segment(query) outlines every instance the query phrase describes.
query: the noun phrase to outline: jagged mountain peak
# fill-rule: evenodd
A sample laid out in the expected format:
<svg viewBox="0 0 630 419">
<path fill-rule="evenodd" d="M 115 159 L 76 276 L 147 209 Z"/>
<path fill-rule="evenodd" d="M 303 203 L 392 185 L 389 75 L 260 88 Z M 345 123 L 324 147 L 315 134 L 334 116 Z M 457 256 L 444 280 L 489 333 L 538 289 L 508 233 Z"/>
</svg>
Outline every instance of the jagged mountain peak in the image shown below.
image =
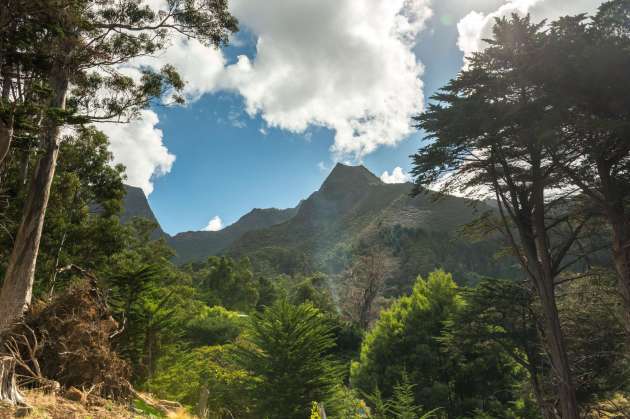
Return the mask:
<svg viewBox="0 0 630 419">
<path fill-rule="evenodd" d="M 353 166 L 337 163 L 336 165 L 321 186 L 320 191 L 324 192 L 328 191 L 332 191 L 340 189 L 346 189 L 360 188 L 383 183 L 380 179 L 362 165 Z"/>
</svg>

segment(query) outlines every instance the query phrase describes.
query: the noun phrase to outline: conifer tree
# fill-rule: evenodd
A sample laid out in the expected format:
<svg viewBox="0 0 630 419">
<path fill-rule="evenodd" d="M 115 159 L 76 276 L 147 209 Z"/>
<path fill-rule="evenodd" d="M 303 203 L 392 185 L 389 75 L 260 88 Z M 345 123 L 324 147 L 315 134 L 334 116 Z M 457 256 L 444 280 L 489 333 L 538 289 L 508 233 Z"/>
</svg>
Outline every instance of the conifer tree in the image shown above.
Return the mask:
<svg viewBox="0 0 630 419">
<path fill-rule="evenodd" d="M 259 417 L 298 419 L 308 417 L 313 401 L 322 402 L 328 414 L 334 411 L 336 394 L 341 383 L 341 371 L 330 352 L 335 346 L 333 330 L 321 312 L 308 303 L 297 306 L 292 305 L 285 300 L 280 300 L 260 314 L 253 317 L 244 342 L 237 353 L 238 363 L 251 374 L 255 381 L 252 391 L 252 395 Z"/>
</svg>

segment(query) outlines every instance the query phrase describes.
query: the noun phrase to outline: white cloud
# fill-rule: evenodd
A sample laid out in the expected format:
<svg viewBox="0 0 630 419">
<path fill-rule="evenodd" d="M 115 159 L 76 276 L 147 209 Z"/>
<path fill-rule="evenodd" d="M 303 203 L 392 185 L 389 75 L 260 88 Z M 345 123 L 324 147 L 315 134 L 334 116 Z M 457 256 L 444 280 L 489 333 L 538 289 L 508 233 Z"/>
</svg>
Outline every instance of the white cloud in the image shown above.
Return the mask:
<svg viewBox="0 0 630 419">
<path fill-rule="evenodd" d="M 223 223 L 220 217 L 219 216 L 215 216 L 209 221 L 208 225 L 204 228 L 203 227 L 203 231 L 218 231 L 222 229 L 223 227 Z"/>
<path fill-rule="evenodd" d="M 174 37 L 171 47 L 157 57 L 144 57 L 126 65 L 123 72 L 137 76 L 142 65 L 157 69 L 168 63 L 174 65 L 186 82 L 185 95 L 189 101 L 195 101 L 205 94 L 227 89 L 243 95 L 249 116 L 260 114 L 268 127 L 275 127 L 298 133 L 305 133 L 310 125 L 323 126 L 335 131 L 335 140 L 331 149 L 338 159 L 351 157 L 359 159 L 382 145 L 395 145 L 411 133 L 410 117 L 422 110 L 423 101 L 421 77 L 424 71 L 412 50 L 417 37 L 431 13 L 429 0 L 261 0 L 232 0 L 231 11 L 257 38 L 255 59 L 240 56 L 238 62 L 228 66 L 222 51 L 179 36 Z M 169 153 L 162 141 L 162 132 L 155 127 L 160 121 L 154 112 L 144 111 L 141 120 L 128 125 L 103 126 L 111 141 L 116 161 L 126 164 L 129 183 L 140 186 L 149 194 L 153 189 L 152 178 L 169 172 L 175 157 Z M 165 9 L 165 0 L 148 0 L 154 10 Z M 245 123 L 239 118 L 229 118 L 233 126 L 242 127 Z"/>
<path fill-rule="evenodd" d="M 465 57 L 469 56 L 474 52 L 482 50 L 485 46 L 483 40 L 492 37 L 492 28 L 496 18 L 506 17 L 514 13 L 522 16 L 528 13 L 532 16 L 533 21 L 537 22 L 544 19 L 553 20 L 561 16 L 583 13 L 594 13 L 602 0 L 506 0 L 497 10 L 486 15 L 472 11 L 458 22 L 458 48 L 464 52 Z"/>
<path fill-rule="evenodd" d="M 175 156 L 170 153 L 163 143 L 163 135 L 161 130 L 155 127 L 159 121 L 157 114 L 150 110 L 143 110 L 140 118 L 127 124 L 105 123 L 98 124 L 98 128 L 102 130 L 109 138 L 111 150 L 114 156 L 114 163 L 126 165 L 127 182 L 129 185 L 141 187 L 148 196 L 153 190 L 152 179 L 157 176 L 165 175 L 170 171 L 175 160 Z"/>
<path fill-rule="evenodd" d="M 383 172 L 380 178 L 384 183 L 393 184 L 397 184 L 402 183 L 411 182 L 412 180 L 411 176 L 407 173 L 403 171 L 402 167 L 397 167 L 392 170 L 391 176 L 388 171 Z"/>
<path fill-rule="evenodd" d="M 233 0 L 231 8 L 236 17 L 257 36 L 256 55 L 254 60 L 242 55 L 235 64 L 228 66 L 221 86 L 238 91 L 245 99 L 247 112 L 251 115 L 260 114 L 268 125 L 299 133 L 304 133 L 311 124 L 335 130 L 335 141 L 331 150 L 339 156 L 348 155 L 360 158 L 382 145 L 394 145 L 411 133 L 410 117 L 421 110 L 423 102 L 421 76 L 424 68 L 416 60 L 412 50 L 416 37 L 431 13 L 428 0 L 264 0 Z"/>
</svg>

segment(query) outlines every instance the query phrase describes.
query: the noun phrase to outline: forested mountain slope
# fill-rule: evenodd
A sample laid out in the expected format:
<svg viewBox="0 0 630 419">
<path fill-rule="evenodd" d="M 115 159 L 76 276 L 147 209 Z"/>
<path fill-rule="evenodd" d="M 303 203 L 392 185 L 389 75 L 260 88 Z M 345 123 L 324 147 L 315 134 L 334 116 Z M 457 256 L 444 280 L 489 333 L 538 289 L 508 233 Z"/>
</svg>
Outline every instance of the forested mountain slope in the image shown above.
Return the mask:
<svg viewBox="0 0 630 419">
<path fill-rule="evenodd" d="M 265 209 L 254 209 L 233 224 L 219 231 L 190 231 L 171 236 L 164 232 L 155 216 L 143 191 L 139 188 L 125 185 L 125 193 L 121 222 L 126 223 L 136 217 L 143 218 L 155 223 L 157 227 L 151 237 L 155 238 L 164 237 L 167 243 L 176 251 L 175 262 L 179 264 L 191 261 L 203 260 L 209 256 L 219 254 L 233 242 L 247 232 L 254 230 L 266 228 L 286 221 L 296 214 L 298 208 L 282 209 L 271 208 Z"/>
<path fill-rule="evenodd" d="M 247 232 L 265 228 L 281 223 L 289 219 L 295 215 L 297 209 L 293 208 L 289 209 L 278 209 L 274 208 L 262 209 L 257 208 L 242 217 L 235 223 L 219 231 L 192 231 L 181 233 L 167 238 L 167 243 L 177 252 L 175 263 L 182 263 L 204 259 L 211 255 L 215 255 L 220 253 L 236 240 Z"/>
<path fill-rule="evenodd" d="M 394 280 L 404 286 L 419 273 L 426 273 L 438 267 L 442 267 L 473 283 L 480 275 L 499 276 L 513 272 L 510 259 L 495 260 L 494 256 L 499 249 L 499 243 L 488 240 L 473 243 L 463 238 L 459 231 L 463 226 L 478 217 L 481 212 L 492 210 L 488 205 L 456 197 L 446 197 L 437 201 L 432 191 L 415 197 L 410 196 L 412 184 L 386 184 L 362 166 L 352 167 L 338 164 L 320 188 L 301 204 L 295 216 L 284 223 L 246 233 L 227 249 L 227 254 L 237 257 L 250 257 L 257 268 L 263 271 L 286 273 L 321 271 L 329 273 L 339 273 L 357 255 L 376 247 L 383 249 L 395 258 Z"/>
</svg>

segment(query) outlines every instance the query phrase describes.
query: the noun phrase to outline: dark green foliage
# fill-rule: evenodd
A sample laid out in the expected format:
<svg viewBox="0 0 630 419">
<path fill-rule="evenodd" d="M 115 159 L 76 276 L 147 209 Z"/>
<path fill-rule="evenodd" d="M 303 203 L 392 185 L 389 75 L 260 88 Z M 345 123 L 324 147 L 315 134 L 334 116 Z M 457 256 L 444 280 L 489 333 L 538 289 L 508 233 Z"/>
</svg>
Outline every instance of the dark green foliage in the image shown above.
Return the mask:
<svg viewBox="0 0 630 419">
<path fill-rule="evenodd" d="M 301 419 L 308 416 L 312 401 L 322 402 L 333 410 L 335 396 L 341 381 L 339 366 L 329 353 L 335 347 L 333 330 L 320 311 L 310 304 L 292 305 L 285 300 L 280 300 L 261 314 L 254 315 L 243 342 L 237 353 L 237 361 L 253 378 L 252 395 L 259 417 Z"/>
<path fill-rule="evenodd" d="M 460 416 L 471 415 L 477 408 L 500 415 L 506 415 L 512 410 L 511 403 L 518 398 L 515 388 L 522 377 L 517 374 L 511 361 L 498 350 L 485 347 L 469 349 L 450 348 L 444 338 L 451 323 L 464 306 L 464 301 L 450 275 L 437 270 L 426 280 L 419 278 L 411 295 L 402 297 L 387 310 L 383 311 L 374 328 L 369 332 L 364 341 L 359 362 L 353 366 L 352 382 L 368 394 L 378 387 L 385 398 L 393 398 L 397 384 L 405 382 L 403 376 L 407 375 L 413 386 L 414 404 L 423 406 L 429 409 L 442 408 L 450 416 Z"/>
<path fill-rule="evenodd" d="M 201 393 L 207 390 L 208 399 L 207 408 L 213 414 L 213 418 L 227 419 L 232 417 L 257 419 L 260 417 L 252 414 L 252 403 L 245 389 L 251 384 L 251 379 L 247 374 L 231 361 L 231 353 L 233 348 L 229 345 L 217 345 L 171 351 L 159 360 L 156 373 L 145 383 L 145 387 L 154 394 L 184 403 L 188 406 L 197 406 Z"/>
<path fill-rule="evenodd" d="M 389 404 L 389 409 L 392 414 L 392 418 L 399 419 L 428 419 L 434 417 L 434 413 L 440 410 L 438 407 L 430 412 L 424 413 L 422 411 L 422 407 L 415 404 L 414 389 L 415 385 L 410 383 L 407 374 L 403 374 L 402 381 L 394 386 L 393 397 Z"/>
<path fill-rule="evenodd" d="M 221 305 L 228 309 L 245 312 L 249 312 L 257 306 L 259 298 L 257 277 L 255 278 L 248 259 L 235 260 L 227 257 L 219 257 L 211 256 L 203 263 L 191 263 L 184 268 L 191 276 L 193 285 L 199 290 L 201 298 L 210 306 Z M 270 284 L 265 283 L 268 293 Z"/>
<path fill-rule="evenodd" d="M 205 308 L 199 312 L 196 317 L 189 320 L 186 324 L 186 339 L 190 345 L 197 346 L 223 345 L 234 341 L 240 334 L 244 326 L 245 318 L 243 315 L 233 312 L 227 310 L 221 306 L 217 306 L 210 308 Z"/>
</svg>

